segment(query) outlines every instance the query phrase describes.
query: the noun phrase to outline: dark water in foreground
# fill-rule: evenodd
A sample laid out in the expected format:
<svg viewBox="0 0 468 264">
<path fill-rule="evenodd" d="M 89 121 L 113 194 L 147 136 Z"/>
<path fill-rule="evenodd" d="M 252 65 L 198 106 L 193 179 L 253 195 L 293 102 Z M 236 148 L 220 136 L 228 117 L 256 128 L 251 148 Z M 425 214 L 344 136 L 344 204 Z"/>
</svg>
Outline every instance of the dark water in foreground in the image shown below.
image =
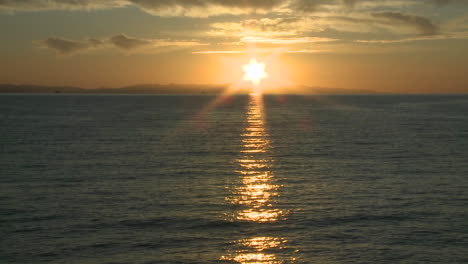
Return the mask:
<svg viewBox="0 0 468 264">
<path fill-rule="evenodd" d="M 262 101 L 260 97 L 239 96 L 220 100 L 215 105 L 213 96 L 144 96 L 78 95 L 3 95 L 0 101 L 0 263 L 356 263 L 468 263 L 468 95 L 440 96 L 266 96 Z"/>
</svg>

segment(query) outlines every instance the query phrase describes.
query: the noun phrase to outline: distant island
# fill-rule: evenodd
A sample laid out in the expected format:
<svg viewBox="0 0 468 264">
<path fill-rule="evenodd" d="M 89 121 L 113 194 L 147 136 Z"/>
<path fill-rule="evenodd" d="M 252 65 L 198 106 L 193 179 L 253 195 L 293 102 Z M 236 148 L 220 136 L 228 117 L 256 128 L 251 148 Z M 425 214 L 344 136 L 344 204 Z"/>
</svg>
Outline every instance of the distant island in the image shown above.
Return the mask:
<svg viewBox="0 0 468 264">
<path fill-rule="evenodd" d="M 88 89 L 71 86 L 52 86 L 30 85 L 0 84 L 0 93 L 40 93 L 42 94 L 47 93 L 54 94 L 52 93 L 81 94 L 221 94 L 230 86 L 227 84 L 221 84 L 217 85 L 209 84 L 145 84 L 128 86 L 117 88 L 104 88 Z M 287 87 L 287 89 L 281 89 L 281 91 L 287 90 L 289 94 L 377 94 L 377 91 L 367 90 L 336 88 L 301 86 L 295 86 Z M 241 90 L 236 93 L 244 94 L 249 92 L 247 91 L 248 90 Z M 285 93 L 283 92 L 271 92 L 274 93 Z"/>
</svg>

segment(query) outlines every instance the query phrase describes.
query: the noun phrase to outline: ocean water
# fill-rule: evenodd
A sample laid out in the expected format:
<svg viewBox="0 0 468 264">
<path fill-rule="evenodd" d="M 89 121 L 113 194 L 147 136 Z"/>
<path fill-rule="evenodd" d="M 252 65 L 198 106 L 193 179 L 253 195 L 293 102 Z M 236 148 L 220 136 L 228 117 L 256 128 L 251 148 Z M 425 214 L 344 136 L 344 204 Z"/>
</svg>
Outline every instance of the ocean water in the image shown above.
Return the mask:
<svg viewBox="0 0 468 264">
<path fill-rule="evenodd" d="M 468 95 L 251 96 L 240 96 L 70 95 L 0 95 L 0 263 L 312 263 L 468 263 Z"/>
</svg>

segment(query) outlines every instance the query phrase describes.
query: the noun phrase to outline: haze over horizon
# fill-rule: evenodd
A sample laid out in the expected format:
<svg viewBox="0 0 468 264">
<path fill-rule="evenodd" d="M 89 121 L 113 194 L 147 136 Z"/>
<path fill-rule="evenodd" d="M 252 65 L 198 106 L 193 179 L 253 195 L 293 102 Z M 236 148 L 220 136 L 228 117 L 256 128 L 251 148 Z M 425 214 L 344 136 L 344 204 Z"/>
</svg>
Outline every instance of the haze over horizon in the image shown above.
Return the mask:
<svg viewBox="0 0 468 264">
<path fill-rule="evenodd" d="M 253 92 L 250 86 L 243 87 L 239 87 L 235 90 L 231 89 L 232 84 L 141 84 L 119 87 L 103 87 L 85 88 L 74 86 L 48 86 L 21 84 L 0 84 L 0 93 L 50 93 L 101 94 L 224 94 L 229 91 L 227 95 L 234 94 L 249 94 Z M 390 92 L 377 92 L 373 90 L 335 88 L 329 87 L 313 87 L 297 85 L 291 86 L 275 88 L 271 88 L 261 93 L 268 94 L 294 94 L 299 95 L 330 94 L 393 94 Z"/>
<path fill-rule="evenodd" d="M 307 86 L 314 87 L 333 87 L 355 90 L 370 90 L 382 93 L 468 93 L 468 87 L 468 40 L 468 1 L 433 0 L 383 1 L 357 0 L 289 0 L 235 1 L 205 0 L 195 1 L 125 0 L 93 1 L 51 0 L 0 1 L 0 28 L 3 33 L 0 54 L 0 83 L 57 86 L 74 86 L 86 88 L 131 86 L 138 83 L 161 84 L 172 83 L 244 85 L 242 67 L 253 57 L 265 63 L 266 79 L 261 82 L 266 90 L 281 87 Z"/>
</svg>

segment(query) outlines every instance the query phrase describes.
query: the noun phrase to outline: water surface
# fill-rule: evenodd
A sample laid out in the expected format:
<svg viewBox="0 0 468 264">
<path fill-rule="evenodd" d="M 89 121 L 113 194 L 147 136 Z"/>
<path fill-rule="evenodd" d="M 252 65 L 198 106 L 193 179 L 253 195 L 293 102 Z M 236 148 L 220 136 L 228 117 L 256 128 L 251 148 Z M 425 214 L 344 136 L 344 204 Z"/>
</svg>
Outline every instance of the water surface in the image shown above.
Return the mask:
<svg viewBox="0 0 468 264">
<path fill-rule="evenodd" d="M 211 96 L 87 95 L 1 95 L 0 100 L 0 262 L 5 263 L 468 263 L 468 229 L 468 95 L 364 96 L 242 96 L 219 98 Z"/>
</svg>

